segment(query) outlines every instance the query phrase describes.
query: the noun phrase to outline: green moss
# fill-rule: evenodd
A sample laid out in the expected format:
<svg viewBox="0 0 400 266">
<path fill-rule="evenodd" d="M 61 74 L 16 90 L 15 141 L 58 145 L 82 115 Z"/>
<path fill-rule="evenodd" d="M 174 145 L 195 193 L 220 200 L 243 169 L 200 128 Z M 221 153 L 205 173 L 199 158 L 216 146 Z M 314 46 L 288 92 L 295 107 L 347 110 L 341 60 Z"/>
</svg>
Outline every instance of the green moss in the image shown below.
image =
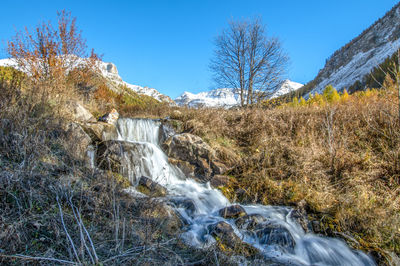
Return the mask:
<svg viewBox="0 0 400 266">
<path fill-rule="evenodd" d="M 131 182 L 125 177 L 118 173 L 113 172 L 112 175 L 115 180 L 116 180 L 117 184 L 121 186 L 123 189 L 127 188 L 131 186 Z"/>
</svg>

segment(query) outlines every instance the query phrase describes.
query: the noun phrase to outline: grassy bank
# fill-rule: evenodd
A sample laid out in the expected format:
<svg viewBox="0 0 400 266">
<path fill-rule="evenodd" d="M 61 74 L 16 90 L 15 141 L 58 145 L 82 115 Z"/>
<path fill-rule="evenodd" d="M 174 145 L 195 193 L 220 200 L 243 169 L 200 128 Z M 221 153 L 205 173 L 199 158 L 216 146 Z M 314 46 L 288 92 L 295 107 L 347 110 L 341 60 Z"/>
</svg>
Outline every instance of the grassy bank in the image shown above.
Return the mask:
<svg viewBox="0 0 400 266">
<path fill-rule="evenodd" d="M 198 110 L 190 109 L 183 109 L 175 117 L 182 131 L 194 133 L 202 137 L 216 149 L 220 158 L 232 168 L 228 173 L 232 178 L 231 184 L 221 189 L 229 198 L 243 202 L 255 202 L 264 204 L 302 206 L 308 211 L 311 220 L 318 221 L 324 234 L 344 237 L 352 246 L 387 256 L 389 251 L 400 255 L 400 129 L 398 114 L 396 91 L 392 90 L 371 90 L 350 95 L 343 95 L 339 98 L 316 100 L 303 101 L 287 104 L 270 110 L 260 109 L 235 110 L 209 109 Z"/>
</svg>

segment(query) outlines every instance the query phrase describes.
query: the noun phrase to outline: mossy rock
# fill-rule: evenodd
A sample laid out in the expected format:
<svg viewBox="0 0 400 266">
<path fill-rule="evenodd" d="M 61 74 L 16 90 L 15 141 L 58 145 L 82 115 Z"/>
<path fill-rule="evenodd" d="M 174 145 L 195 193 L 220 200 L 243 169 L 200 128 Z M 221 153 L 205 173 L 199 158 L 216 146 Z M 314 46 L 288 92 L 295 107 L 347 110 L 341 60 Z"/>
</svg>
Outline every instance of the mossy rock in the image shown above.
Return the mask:
<svg viewBox="0 0 400 266">
<path fill-rule="evenodd" d="M 167 190 L 162 186 L 155 182 L 149 178 L 143 176 L 139 179 L 139 183 L 137 187 L 136 188 L 138 191 L 149 196 L 154 197 L 163 197 L 167 195 Z"/>
<path fill-rule="evenodd" d="M 259 250 L 255 248 L 247 243 L 243 242 L 234 232 L 233 228 L 226 222 L 222 221 L 210 226 L 209 230 L 211 234 L 215 239 L 217 243 L 217 248 L 225 254 L 230 256 L 235 255 L 239 255 L 243 256 L 247 258 L 251 257 L 253 258 L 259 254 Z"/>
</svg>

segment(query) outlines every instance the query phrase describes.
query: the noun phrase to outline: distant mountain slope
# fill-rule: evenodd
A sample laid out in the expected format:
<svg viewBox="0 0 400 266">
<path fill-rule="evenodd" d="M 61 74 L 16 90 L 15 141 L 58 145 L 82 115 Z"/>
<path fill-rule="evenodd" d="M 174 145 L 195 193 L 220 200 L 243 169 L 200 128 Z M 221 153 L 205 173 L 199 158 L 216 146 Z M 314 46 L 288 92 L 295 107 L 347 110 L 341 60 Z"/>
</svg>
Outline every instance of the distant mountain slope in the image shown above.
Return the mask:
<svg viewBox="0 0 400 266">
<path fill-rule="evenodd" d="M 144 87 L 137 85 L 130 84 L 122 80 L 118 73 L 117 67 L 112 63 L 100 62 L 99 65 L 101 71 L 103 76 L 108 79 L 111 83 L 111 85 L 113 84 L 118 86 L 122 85 L 127 87 L 133 91 L 139 94 L 150 96 L 161 102 L 168 102 L 172 104 L 175 104 L 173 100 L 168 96 L 161 93 L 155 89 L 154 88 Z"/>
<path fill-rule="evenodd" d="M 323 69 L 320 70 L 316 78 L 303 87 L 300 91 L 305 95 L 309 93 L 321 92 L 327 85 L 331 84 L 340 91 L 354 84 L 357 80 L 362 81 L 363 77 L 369 73 L 373 68 L 384 61 L 387 57 L 392 55 L 400 46 L 400 2 L 385 14 L 386 15 L 380 19 L 354 39 L 333 54 L 327 61 Z"/>
<path fill-rule="evenodd" d="M 206 92 L 202 92 L 195 94 L 188 92 L 184 92 L 182 95 L 175 99 L 176 104 L 181 106 L 198 107 L 229 107 L 236 106 L 240 104 L 240 89 L 224 88 L 219 88 Z M 303 84 L 298 83 L 288 80 L 286 80 L 282 85 L 280 89 L 273 94 L 271 98 L 275 98 L 285 94 L 291 91 L 294 91 L 303 86 Z"/>
<path fill-rule="evenodd" d="M 173 100 L 169 96 L 162 94 L 156 90 L 152 88 L 144 87 L 136 85 L 130 84 L 122 80 L 118 73 L 117 67 L 112 63 L 110 63 L 99 61 L 98 64 L 100 70 L 103 77 L 106 78 L 109 83 L 110 87 L 117 91 L 119 90 L 119 86 L 125 86 L 138 94 L 150 96 L 161 102 L 168 102 L 172 104 L 175 104 Z M 0 66 L 8 66 L 18 68 L 16 62 L 12 59 L 0 59 Z"/>
</svg>

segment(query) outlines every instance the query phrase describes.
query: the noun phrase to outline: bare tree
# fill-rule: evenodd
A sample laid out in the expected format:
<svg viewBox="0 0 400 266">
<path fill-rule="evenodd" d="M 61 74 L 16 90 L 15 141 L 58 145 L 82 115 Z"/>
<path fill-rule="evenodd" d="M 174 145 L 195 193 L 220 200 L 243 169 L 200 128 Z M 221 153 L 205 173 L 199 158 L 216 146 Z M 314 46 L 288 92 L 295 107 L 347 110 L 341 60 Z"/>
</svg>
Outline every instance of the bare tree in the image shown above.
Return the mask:
<svg viewBox="0 0 400 266">
<path fill-rule="evenodd" d="M 241 106 L 250 105 L 261 101 L 269 96 L 281 86 L 288 62 L 288 58 L 283 50 L 279 39 L 267 36 L 265 28 L 260 19 L 256 19 L 251 21 L 230 21 L 228 29 L 224 30 L 215 40 L 216 49 L 214 57 L 211 61 L 210 68 L 214 75 L 214 79 L 218 86 L 229 87 L 240 90 L 240 98 Z"/>
</svg>

